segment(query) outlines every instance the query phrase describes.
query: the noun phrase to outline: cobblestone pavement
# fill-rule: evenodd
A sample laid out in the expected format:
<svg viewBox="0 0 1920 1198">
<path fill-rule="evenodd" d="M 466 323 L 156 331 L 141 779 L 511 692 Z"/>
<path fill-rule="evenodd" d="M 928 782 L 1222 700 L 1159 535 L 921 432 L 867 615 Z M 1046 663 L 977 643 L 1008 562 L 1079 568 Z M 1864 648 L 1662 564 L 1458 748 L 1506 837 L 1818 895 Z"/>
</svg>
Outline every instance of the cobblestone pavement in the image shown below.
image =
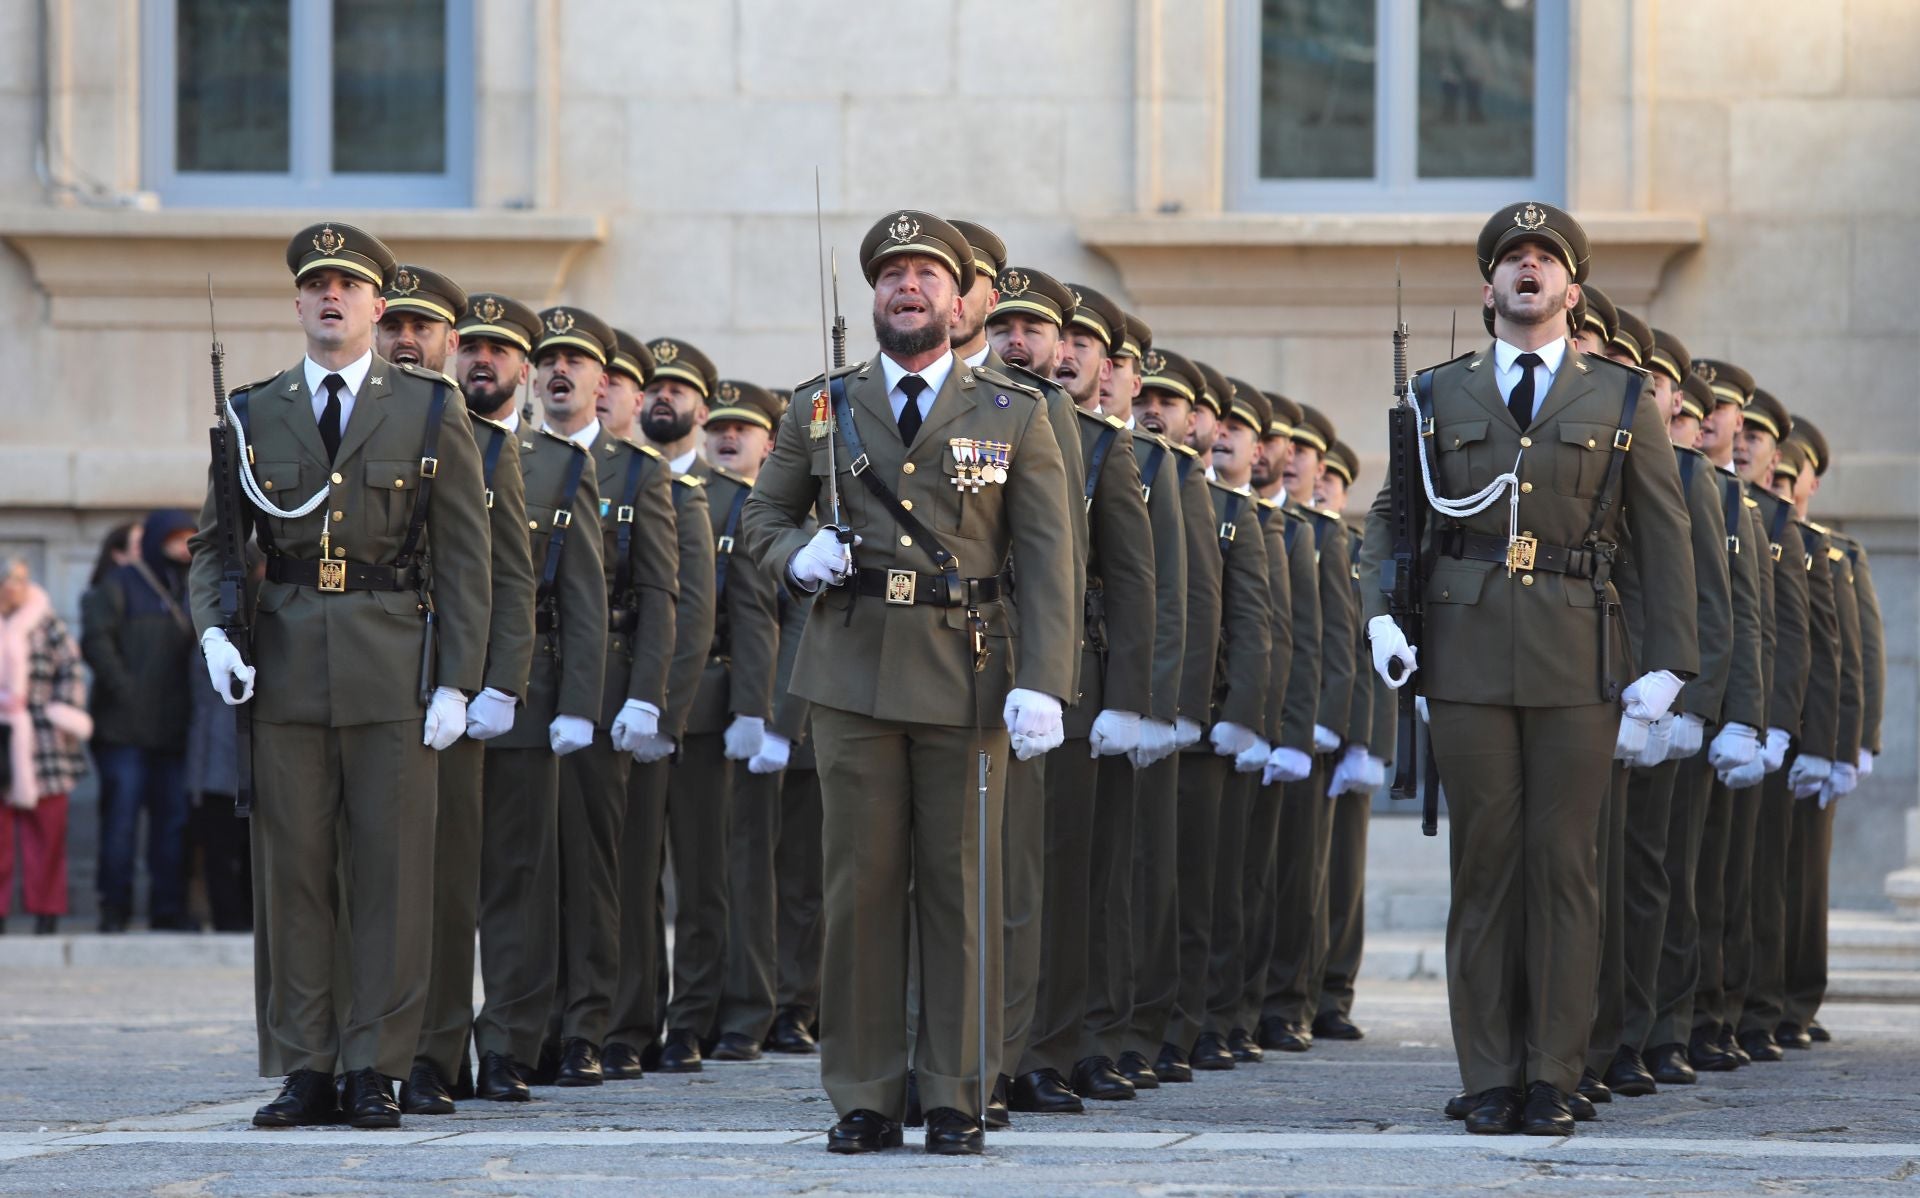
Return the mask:
<svg viewBox="0 0 1920 1198">
<path fill-rule="evenodd" d="M 77 966 L 9 969 L 0 986 L 0 1194 L 148 1193 L 178 1196 L 381 1192 L 438 1194 L 1003 1193 L 1013 1186 L 1045 1194 L 1429 1193 L 1491 1187 L 1552 1194 L 1920 1193 L 1920 1007 L 1848 1003 L 1822 1013 L 1837 1042 L 1774 1064 L 1602 1108 L 1602 1119 L 1571 1139 L 1469 1138 L 1439 1112 L 1456 1085 L 1441 987 L 1419 982 L 1364 985 L 1356 1015 L 1369 1037 L 1172 1086 L 1077 1117 L 1017 1116 L 1015 1131 L 991 1137 L 988 1157 L 954 1160 L 909 1150 L 850 1160 L 825 1153 L 821 1134 L 833 1119 L 811 1058 L 778 1058 L 580 1090 L 541 1089 L 526 1107 L 468 1102 L 451 1118 L 410 1118 L 400 1132 L 250 1130 L 249 1115 L 276 1087 L 255 1076 L 249 976 L 245 971 Z"/>
</svg>

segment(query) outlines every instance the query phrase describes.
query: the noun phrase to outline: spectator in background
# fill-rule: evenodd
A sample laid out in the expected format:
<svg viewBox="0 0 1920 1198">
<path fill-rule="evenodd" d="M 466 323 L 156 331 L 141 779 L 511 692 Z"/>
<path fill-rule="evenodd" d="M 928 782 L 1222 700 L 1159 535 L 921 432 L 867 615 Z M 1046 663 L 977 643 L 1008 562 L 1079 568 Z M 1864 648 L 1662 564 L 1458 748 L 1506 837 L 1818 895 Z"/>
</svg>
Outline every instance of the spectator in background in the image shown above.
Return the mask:
<svg viewBox="0 0 1920 1198">
<path fill-rule="evenodd" d="M 42 589 L 32 582 L 26 562 L 15 558 L 0 575 L 0 742 L 0 791 L 4 791 L 4 804 L 0 804 L 0 932 L 12 895 L 16 832 L 23 864 L 23 907 L 36 918 L 36 934 L 52 934 L 67 906 L 66 832 L 69 794 L 88 768 L 83 748 L 91 732 L 80 651 Z"/>
<path fill-rule="evenodd" d="M 94 759 L 100 773 L 100 842 L 98 878 L 101 932 L 124 932 L 133 909 L 133 887 L 141 811 L 147 816 L 148 926 L 154 930 L 185 930 L 191 927 L 186 908 L 185 861 L 189 805 L 183 774 L 193 682 L 204 683 L 191 622 L 184 605 L 193 516 L 182 509 L 161 509 L 148 515 L 141 530 L 138 555 L 115 569 L 82 599 L 83 649 L 93 672 Z"/>
<path fill-rule="evenodd" d="M 116 568 L 127 564 L 139 555 L 141 529 L 139 522 L 127 521 L 113 527 L 103 539 L 87 585 L 89 589 L 99 586 Z"/>
<path fill-rule="evenodd" d="M 199 855 L 213 930 L 225 932 L 249 932 L 253 928 L 249 821 L 237 818 L 233 812 L 238 785 L 235 713 L 203 677 L 191 681 L 192 709 L 186 756 L 186 787 L 192 803 L 191 840 Z M 253 544 L 246 546 L 250 596 L 264 574 L 264 557 Z"/>
</svg>

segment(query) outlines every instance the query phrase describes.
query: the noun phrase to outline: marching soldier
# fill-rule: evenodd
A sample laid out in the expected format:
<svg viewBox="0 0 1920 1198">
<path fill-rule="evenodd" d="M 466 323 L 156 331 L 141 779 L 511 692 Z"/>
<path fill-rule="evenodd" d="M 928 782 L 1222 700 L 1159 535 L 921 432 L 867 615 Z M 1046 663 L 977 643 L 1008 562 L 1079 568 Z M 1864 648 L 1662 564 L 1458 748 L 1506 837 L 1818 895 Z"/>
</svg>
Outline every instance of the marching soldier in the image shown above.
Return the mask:
<svg viewBox="0 0 1920 1198">
<path fill-rule="evenodd" d="M 468 1045 L 473 1015 L 473 978 L 482 850 L 484 742 L 509 732 L 530 671 L 535 631 L 533 563 L 522 531 L 527 511 L 515 432 L 475 412 L 470 401 L 468 409 L 480 454 L 488 517 L 492 592 L 484 690 L 469 704 L 467 734 L 440 755 L 433 876 L 434 884 L 431 963 L 420 1045 L 398 1101 L 404 1114 L 452 1114 L 455 1082 L 462 1097 L 473 1093 Z M 458 337 L 453 325 L 467 313 L 468 296 L 440 273 L 405 263 L 395 271 L 375 338 L 377 352 L 395 362 L 445 374 Z"/>
<path fill-rule="evenodd" d="M 1433 742 L 1450 799 L 1453 889 L 1447 951 L 1449 996 L 1462 1079 L 1475 1104 L 1465 1117 L 1469 1132 L 1566 1135 L 1574 1129 L 1567 1098 L 1578 1082 L 1589 1031 L 1599 936 L 1599 886 L 1593 849 L 1623 716 L 1663 717 L 1698 662 L 1689 613 L 1693 584 L 1685 512 L 1673 457 L 1661 451 L 1664 421 L 1643 398 L 1641 377 L 1570 350 L 1566 321 L 1588 269 L 1587 235 L 1569 215 L 1529 202 L 1496 212 L 1483 229 L 1476 250 L 1497 325 L 1494 343 L 1419 375 L 1414 389 L 1434 425 L 1425 446 L 1434 455 L 1423 663 L 1387 612 L 1377 576 L 1390 547 L 1391 489 L 1383 490 L 1369 516 L 1360 574 L 1374 668 L 1393 684 L 1423 667 Z M 1630 532 L 1646 586 L 1647 635 L 1633 684 L 1621 689 L 1611 554 L 1623 527 Z M 1451 497 L 1473 494 L 1502 474 L 1521 491 L 1515 508 L 1499 502 L 1474 512 Z M 1596 657 L 1567 650 L 1596 643 Z"/>
<path fill-rule="evenodd" d="M 437 755 L 467 730 L 467 695 L 485 684 L 490 570 L 480 460 L 460 392 L 440 375 L 380 359 L 371 344 L 396 262 L 389 248 L 357 228 L 331 221 L 300 231 L 286 250 L 307 350 L 302 361 L 270 380 L 237 389 L 231 402 L 248 450 L 237 465 L 248 501 L 243 513 L 268 557 L 254 623 L 255 665 L 247 665 L 220 626 L 221 530 L 214 478 L 193 541 L 190 601 L 212 685 L 229 704 L 252 699 L 258 807 L 253 828 L 260 1067 L 265 1076 L 287 1076 L 282 1092 L 254 1115 L 255 1126 L 284 1127 L 347 1120 L 357 1127 L 393 1127 L 401 1120 L 390 1080 L 409 1073 L 419 1040 L 429 976 Z M 352 867 L 346 1001 L 336 996 L 334 888 L 342 844 Z M 344 1097 L 336 1098 L 335 1073 L 345 1073 Z"/>
<path fill-rule="evenodd" d="M 603 1081 L 600 1052 L 607 1035 L 618 974 L 620 844 L 628 775 L 635 758 L 664 756 L 658 725 L 672 650 L 677 577 L 676 533 L 669 470 L 658 452 L 607 434 L 595 411 L 617 343 L 609 325 L 578 307 L 560 306 L 541 311 L 542 333 L 533 350 L 535 385 L 551 430 L 588 450 L 596 478 L 608 612 L 603 699 L 592 743 L 562 760 L 559 811 L 561 942 L 559 982 L 538 1078 L 580 1087 Z"/>
<path fill-rule="evenodd" d="M 592 464 L 583 448 L 523 423 L 516 402 L 529 374 L 529 354 L 543 327 L 532 308 L 503 294 L 479 293 L 457 325 L 456 375 L 472 409 L 513 436 L 522 489 L 521 522 L 531 566 L 535 632 L 530 668 L 507 731 L 485 742 L 480 790 L 477 919 L 483 999 L 478 1016 L 472 1015 L 471 968 L 444 991 L 435 987 L 430 1029 L 470 1019 L 479 1059 L 474 1094 L 488 1101 L 528 1101 L 527 1079 L 538 1060 L 559 969 L 559 868 L 558 828 L 559 754 L 587 746 L 600 703 L 605 651 L 606 606 L 599 541 L 588 533 L 599 509 Z M 445 1069 L 448 1048 L 424 1036 L 421 1054 Z M 470 711 L 469 730 L 486 701 L 485 692 Z"/>
<path fill-rule="evenodd" d="M 744 513 L 745 542 L 750 554 L 802 593 L 828 588 L 807 624 L 791 685 L 810 701 L 823 795 L 827 935 L 822 990 L 822 1077 L 840 1118 L 828 1137 L 832 1152 L 868 1152 L 901 1144 L 909 1047 L 905 1027 L 908 919 L 919 927 L 920 1031 L 915 1063 L 930 1153 L 982 1151 L 982 1093 L 999 1039 L 1000 809 L 1009 751 L 1031 758 L 1061 744 L 1061 711 L 1073 684 L 1071 530 L 1060 452 L 1038 396 L 997 371 L 960 365 L 949 344 L 975 269 L 967 242 L 951 225 L 923 212 L 897 211 L 877 223 L 861 244 L 861 267 L 875 288 L 874 315 L 881 356 L 799 387 Z M 1000 577 L 1010 555 L 1021 591 L 1020 650 L 1012 661 Z M 803 527 L 816 506 L 849 522 L 850 545 L 833 529 Z"/>
</svg>

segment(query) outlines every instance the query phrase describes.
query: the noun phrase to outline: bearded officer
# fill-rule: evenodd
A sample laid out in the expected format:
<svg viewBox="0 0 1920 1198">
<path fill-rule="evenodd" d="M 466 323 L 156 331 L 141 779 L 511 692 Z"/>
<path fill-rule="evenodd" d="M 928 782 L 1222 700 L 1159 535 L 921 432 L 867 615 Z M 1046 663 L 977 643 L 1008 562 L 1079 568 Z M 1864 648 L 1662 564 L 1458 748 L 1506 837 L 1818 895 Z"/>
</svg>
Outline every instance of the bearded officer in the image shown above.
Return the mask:
<svg viewBox="0 0 1920 1198">
<path fill-rule="evenodd" d="M 985 839 L 979 834 L 980 756 L 1004 764 L 1010 750 L 1031 758 L 1062 743 L 1061 706 L 1073 682 L 1071 527 L 1059 448 L 1038 397 L 999 372 L 959 365 L 948 343 L 975 268 L 963 235 L 931 214 L 900 210 L 879 221 L 861 244 L 861 266 L 875 289 L 874 320 L 881 356 L 798 388 L 743 517 L 748 551 L 802 592 L 827 588 L 807 624 L 791 685 L 810 701 L 823 794 L 827 940 L 823 974 L 822 1077 L 841 1118 L 828 1137 L 830 1151 L 863 1152 L 898 1145 L 906 1100 L 907 920 L 918 925 L 921 1011 L 915 1062 L 931 1153 L 979 1152 L 983 1148 L 981 1089 L 999 1039 L 1000 810 L 1005 766 L 988 771 Z M 997 582 L 1010 556 L 1021 588 L 1020 652 L 1010 661 L 1007 609 Z M 853 535 L 850 547 L 831 529 L 805 530 L 807 515 L 834 494 Z"/>
<path fill-rule="evenodd" d="M 251 526 L 268 558 L 253 628 L 254 665 L 246 664 L 220 627 L 221 514 L 212 480 L 193 543 L 189 599 L 213 686 L 229 704 L 252 698 L 258 808 L 253 828 L 260 1063 L 263 1076 L 287 1076 L 279 1097 L 255 1113 L 255 1126 L 280 1127 L 333 1122 L 343 1114 L 355 1127 L 393 1127 L 401 1121 L 390 1080 L 408 1074 L 418 1045 L 429 978 L 437 755 L 467 730 L 467 698 L 485 684 L 490 568 L 480 460 L 461 395 L 443 376 L 378 358 L 371 344 L 396 263 L 388 247 L 358 228 L 332 221 L 300 231 L 286 249 L 307 350 L 302 362 L 268 381 L 236 389 L 231 401 L 249 451 L 238 465 L 248 500 L 238 518 Z M 352 869 L 346 977 L 336 983 L 334 887 L 343 848 Z M 334 1074 L 345 1073 L 344 1097 L 336 1098 Z M 437 656 L 422 657 L 426 637 L 434 637 Z"/>
<path fill-rule="evenodd" d="M 1453 889 L 1448 939 L 1449 998 L 1463 1083 L 1478 1099 L 1466 1122 L 1473 1133 L 1566 1135 L 1574 1129 L 1567 1096 L 1576 1086 L 1589 1030 L 1599 935 L 1599 888 L 1593 849 L 1623 713 L 1647 720 L 1664 716 L 1698 661 L 1691 620 L 1693 582 L 1684 504 L 1660 419 L 1636 374 L 1570 350 L 1567 317 L 1588 270 L 1587 236 L 1570 215 L 1530 202 L 1496 212 L 1482 231 L 1476 250 L 1497 324 L 1494 344 L 1419 375 L 1415 391 L 1431 413 L 1434 492 L 1446 512 L 1432 512 L 1423 664 L 1386 611 L 1378 574 L 1390 547 L 1391 491 L 1383 490 L 1370 512 L 1360 571 L 1374 668 L 1395 683 L 1417 665 L 1424 669 L 1433 740 L 1450 799 Z M 1630 531 L 1647 587 L 1647 636 L 1637 679 L 1621 690 L 1616 594 L 1606 578 L 1622 524 Z M 1516 528 L 1502 502 L 1470 515 L 1451 499 L 1486 487 L 1518 461 L 1506 485 L 1520 487 Z M 1568 646 L 1596 645 L 1594 657 Z"/>
</svg>

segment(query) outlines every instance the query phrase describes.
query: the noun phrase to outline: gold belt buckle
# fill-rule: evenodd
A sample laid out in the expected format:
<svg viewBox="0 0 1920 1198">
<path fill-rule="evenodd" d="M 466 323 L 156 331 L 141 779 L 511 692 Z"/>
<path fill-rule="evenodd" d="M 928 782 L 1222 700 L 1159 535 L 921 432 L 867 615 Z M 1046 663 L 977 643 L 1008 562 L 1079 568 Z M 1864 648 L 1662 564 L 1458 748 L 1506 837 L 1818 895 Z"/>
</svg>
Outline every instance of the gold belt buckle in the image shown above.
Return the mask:
<svg viewBox="0 0 1920 1198">
<path fill-rule="evenodd" d="M 1507 551 L 1506 563 L 1509 573 L 1532 570 L 1535 564 L 1538 540 L 1528 535 L 1520 535 L 1511 539 Z"/>
<path fill-rule="evenodd" d="M 912 570 L 888 569 L 884 598 L 887 605 L 912 606 L 916 603 L 915 592 L 915 574 Z"/>
<path fill-rule="evenodd" d="M 347 570 L 345 561 L 327 559 L 317 561 L 317 589 L 324 592 L 342 593 L 346 591 Z"/>
</svg>

